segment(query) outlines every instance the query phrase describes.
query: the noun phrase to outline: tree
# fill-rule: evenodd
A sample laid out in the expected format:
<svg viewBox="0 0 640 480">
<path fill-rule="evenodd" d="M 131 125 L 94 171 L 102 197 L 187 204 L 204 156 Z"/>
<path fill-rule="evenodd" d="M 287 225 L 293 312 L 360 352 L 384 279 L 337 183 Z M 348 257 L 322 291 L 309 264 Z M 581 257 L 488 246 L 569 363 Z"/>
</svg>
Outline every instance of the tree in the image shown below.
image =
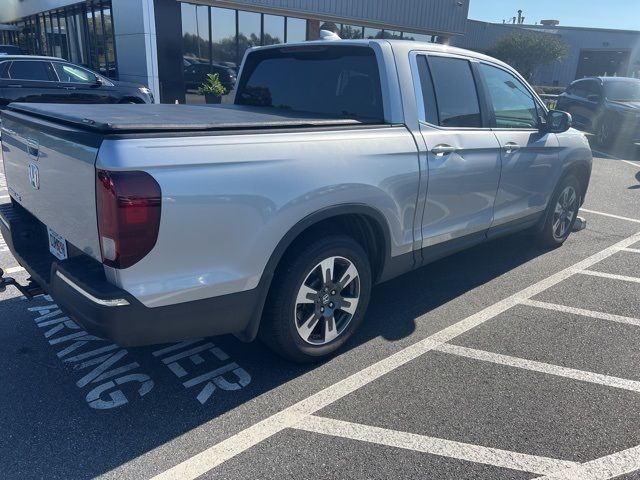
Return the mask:
<svg viewBox="0 0 640 480">
<path fill-rule="evenodd" d="M 540 67 L 559 61 L 568 55 L 569 49 L 565 42 L 554 35 L 543 33 L 535 33 L 515 33 L 505 37 L 496 42 L 490 50 L 489 48 L 488 54 L 501 60 L 507 63 L 513 67 L 524 77 L 528 80 L 531 80 Z"/>
</svg>

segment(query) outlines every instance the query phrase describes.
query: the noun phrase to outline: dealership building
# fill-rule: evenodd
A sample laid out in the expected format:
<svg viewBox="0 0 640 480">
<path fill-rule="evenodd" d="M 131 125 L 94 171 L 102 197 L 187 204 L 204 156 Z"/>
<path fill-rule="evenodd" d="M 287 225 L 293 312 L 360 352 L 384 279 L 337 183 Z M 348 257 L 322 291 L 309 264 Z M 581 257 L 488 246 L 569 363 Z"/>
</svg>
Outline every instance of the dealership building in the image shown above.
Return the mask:
<svg viewBox="0 0 640 480">
<path fill-rule="evenodd" d="M 464 33 L 468 10 L 468 0 L 243 0 L 195 0 L 190 3 L 173 0 L 88 0 L 81 2 L 66 0 L 2 0 L 4 6 L 0 10 L 0 44 L 19 45 L 25 53 L 62 57 L 116 79 L 147 84 L 163 102 L 194 102 L 198 100 L 189 82 L 206 64 L 214 72 L 221 67 L 236 69 L 248 47 L 286 42 L 296 42 L 318 38 L 321 25 L 330 21 L 345 38 L 401 38 L 425 41 L 447 42 L 450 38 Z"/>
<path fill-rule="evenodd" d="M 252 46 L 317 39 L 321 26 L 334 28 L 343 38 L 398 38 L 421 41 L 447 43 L 481 51 L 488 50 L 496 40 L 516 30 L 560 36 L 570 45 L 571 54 L 567 59 L 540 71 L 536 80 L 539 84 L 564 85 L 581 76 L 605 73 L 627 75 L 640 71 L 640 33 L 552 26 L 501 25 L 468 20 L 469 0 L 192 0 L 188 2 L 172 0 L 3 0 L 0 12 L 0 44 L 18 45 L 25 53 L 61 57 L 90 68 L 111 78 L 145 84 L 164 102 L 198 103 L 203 101 L 194 90 L 207 72 L 236 71 L 246 49 Z"/>
</svg>

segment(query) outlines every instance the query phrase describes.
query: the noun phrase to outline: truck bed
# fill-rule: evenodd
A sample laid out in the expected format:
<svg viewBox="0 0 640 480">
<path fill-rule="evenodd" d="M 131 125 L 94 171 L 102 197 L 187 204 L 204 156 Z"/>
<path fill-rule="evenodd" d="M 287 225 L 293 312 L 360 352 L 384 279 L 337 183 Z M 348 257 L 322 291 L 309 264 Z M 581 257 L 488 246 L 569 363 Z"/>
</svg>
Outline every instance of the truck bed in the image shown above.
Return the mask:
<svg viewBox="0 0 640 480">
<path fill-rule="evenodd" d="M 268 107 L 255 107 L 235 105 L 204 105 L 200 106 L 164 104 L 138 105 L 130 104 L 97 105 L 85 104 L 72 105 L 66 104 L 44 104 L 14 103 L 9 105 L 8 110 L 81 129 L 102 134 L 112 134 L 158 132 L 207 131 L 272 128 L 294 128 L 332 126 L 353 126 L 380 122 L 371 122 L 349 118 L 325 116 L 315 114 Z"/>
</svg>

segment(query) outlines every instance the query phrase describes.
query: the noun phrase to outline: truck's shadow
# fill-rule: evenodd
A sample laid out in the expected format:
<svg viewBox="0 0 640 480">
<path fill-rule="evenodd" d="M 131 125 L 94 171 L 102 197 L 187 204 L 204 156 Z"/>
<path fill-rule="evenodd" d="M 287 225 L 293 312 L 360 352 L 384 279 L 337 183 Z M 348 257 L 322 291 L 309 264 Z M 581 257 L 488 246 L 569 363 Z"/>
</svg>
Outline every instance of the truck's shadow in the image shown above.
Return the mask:
<svg viewBox="0 0 640 480">
<path fill-rule="evenodd" d="M 129 400 L 125 405 L 108 410 L 91 409 L 86 399 L 88 388 L 80 388 L 75 384 L 87 371 L 75 369 L 56 357 L 64 345 L 50 346 L 44 330 L 34 322 L 37 314 L 26 309 L 46 302 L 28 303 L 16 298 L 0 302 L 0 317 L 21 316 L 15 327 L 0 329 L 0 336 L 10 348 L 0 355 L 5 362 L 3 385 L 10 385 L 0 399 L 1 425 L 0 453 L 5 478 L 91 478 L 110 471 L 251 400 L 305 374 L 312 374 L 318 365 L 298 366 L 282 360 L 259 343 L 243 344 L 231 336 L 210 339 L 229 356 L 227 362 L 234 362 L 251 375 L 250 384 L 236 390 L 218 389 L 203 405 L 196 398 L 203 387 L 185 388 L 182 381 L 153 352 L 163 347 L 128 348 L 130 360 L 140 364 L 140 371 L 153 378 L 154 388 L 141 398 L 137 392 L 138 384 L 123 389 Z M 544 253 L 522 234 L 485 244 L 440 261 L 376 288 L 367 318 L 357 334 L 345 347 L 351 350 L 380 336 L 389 340 L 401 339 L 413 334 L 420 316 L 513 269 Z M 234 433 L 226 421 L 211 429 L 222 439 Z M 305 396 L 316 391 L 311 381 Z"/>
</svg>

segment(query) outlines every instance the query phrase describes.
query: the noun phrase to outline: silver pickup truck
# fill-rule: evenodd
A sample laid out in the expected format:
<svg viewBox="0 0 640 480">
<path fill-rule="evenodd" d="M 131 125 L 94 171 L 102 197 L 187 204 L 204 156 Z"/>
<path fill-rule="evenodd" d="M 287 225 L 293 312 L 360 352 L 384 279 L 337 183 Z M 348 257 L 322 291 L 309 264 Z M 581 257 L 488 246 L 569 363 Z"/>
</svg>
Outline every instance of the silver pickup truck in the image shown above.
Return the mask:
<svg viewBox="0 0 640 480">
<path fill-rule="evenodd" d="M 12 104 L 2 114 L 2 150 L 11 203 L 0 206 L 0 229 L 17 260 L 28 270 L 36 287 L 50 294 L 62 309 L 87 330 L 124 345 L 159 343 L 200 336 L 232 333 L 245 341 L 260 337 L 276 351 L 295 361 L 315 361 L 338 350 L 363 320 L 373 286 L 449 254 L 496 237 L 528 229 L 547 246 L 561 246 L 571 231 L 590 179 L 592 156 L 585 136 L 571 128 L 570 115 L 548 110 L 526 81 L 509 66 L 478 53 L 431 44 L 404 41 L 362 40 L 312 42 L 251 49 L 244 58 L 233 105 L 211 107 L 178 105 L 109 106 Z"/>
</svg>

